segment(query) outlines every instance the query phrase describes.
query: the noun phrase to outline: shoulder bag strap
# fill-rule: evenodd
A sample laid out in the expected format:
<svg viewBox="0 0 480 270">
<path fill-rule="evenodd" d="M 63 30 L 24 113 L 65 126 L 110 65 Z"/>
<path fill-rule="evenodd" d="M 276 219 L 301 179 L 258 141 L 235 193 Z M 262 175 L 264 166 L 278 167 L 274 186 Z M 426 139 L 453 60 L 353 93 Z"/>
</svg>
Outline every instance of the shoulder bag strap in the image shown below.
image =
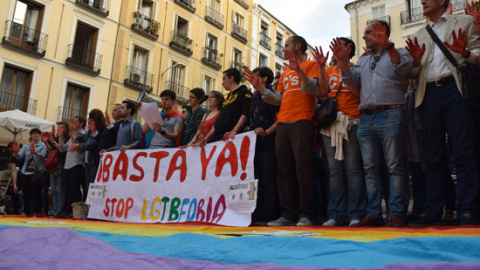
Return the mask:
<svg viewBox="0 0 480 270">
<path fill-rule="evenodd" d="M 336 99 L 341 89 L 343 84 L 343 79 L 340 83 L 339 88 L 338 86 L 337 92 L 335 96 L 335 100 Z"/>
<path fill-rule="evenodd" d="M 448 60 L 457 68 L 458 68 L 458 64 L 454 57 L 451 53 L 438 37 L 430 26 L 431 25 L 427 25 L 426 28 L 427 31 L 432 38 L 433 40 L 442 51 Z"/>
</svg>

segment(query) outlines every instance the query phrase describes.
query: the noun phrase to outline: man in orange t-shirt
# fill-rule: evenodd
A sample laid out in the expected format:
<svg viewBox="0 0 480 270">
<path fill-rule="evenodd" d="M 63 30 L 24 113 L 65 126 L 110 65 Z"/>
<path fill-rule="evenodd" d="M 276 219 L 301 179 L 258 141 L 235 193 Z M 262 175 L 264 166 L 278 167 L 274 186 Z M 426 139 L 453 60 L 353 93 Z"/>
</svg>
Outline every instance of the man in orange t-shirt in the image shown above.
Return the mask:
<svg viewBox="0 0 480 270">
<path fill-rule="evenodd" d="M 291 36 L 285 43 L 284 52 L 289 61 L 279 80 L 276 93 L 255 87 L 262 92 L 264 101 L 271 104 L 280 106 L 277 122 L 277 127 L 275 140 L 277 161 L 277 179 L 282 215 L 279 219 L 266 223 L 270 226 L 305 226 L 313 224 L 311 220 L 314 210 L 314 186 L 312 166 L 312 149 L 314 130 L 313 120 L 315 112 L 315 94 L 318 90 L 317 79 L 319 68 L 316 62 L 306 60 L 305 54 L 307 46 L 306 40 L 299 36 Z M 247 79 L 255 86 L 258 80 L 254 74 L 245 74 Z M 293 191 L 298 190 L 298 195 Z"/>
</svg>

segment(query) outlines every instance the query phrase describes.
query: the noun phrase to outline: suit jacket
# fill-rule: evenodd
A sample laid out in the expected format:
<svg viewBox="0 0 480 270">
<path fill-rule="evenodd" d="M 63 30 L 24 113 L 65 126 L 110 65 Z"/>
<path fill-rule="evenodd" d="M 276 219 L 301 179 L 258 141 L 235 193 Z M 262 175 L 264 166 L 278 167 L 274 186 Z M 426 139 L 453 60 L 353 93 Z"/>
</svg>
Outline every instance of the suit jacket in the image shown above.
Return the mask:
<svg viewBox="0 0 480 270">
<path fill-rule="evenodd" d="M 425 27 L 421 27 L 411 38 L 417 37 L 419 44 L 425 43 L 426 50 L 421 62 L 421 68 L 417 80 L 417 88 L 415 98 L 415 107 L 419 107 L 423 101 L 426 87 L 428 71 L 433 58 L 435 44 Z M 480 38 L 480 30 L 471 22 L 475 19 L 471 16 L 463 15 L 453 15 L 447 14 L 446 29 L 444 40 L 451 44 L 453 40 L 452 31 L 453 29 L 458 35 L 458 29 L 461 28 L 466 31 L 467 37 L 467 48 L 471 50 L 474 49 L 480 49 L 480 43 L 478 42 Z M 455 66 L 452 65 L 449 60 L 445 57 L 448 67 L 455 79 L 459 91 L 461 92 L 461 86 L 460 73 Z M 462 65 L 466 64 L 465 59 L 455 52 L 451 52 L 459 65 Z"/>
</svg>

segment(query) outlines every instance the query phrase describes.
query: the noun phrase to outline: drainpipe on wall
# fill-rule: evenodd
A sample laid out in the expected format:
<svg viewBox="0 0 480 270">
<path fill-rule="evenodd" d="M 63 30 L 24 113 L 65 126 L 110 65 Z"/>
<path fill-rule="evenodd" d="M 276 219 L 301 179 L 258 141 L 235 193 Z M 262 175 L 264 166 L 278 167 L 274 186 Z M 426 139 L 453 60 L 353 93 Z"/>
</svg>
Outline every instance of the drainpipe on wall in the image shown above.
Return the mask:
<svg viewBox="0 0 480 270">
<path fill-rule="evenodd" d="M 358 12 L 356 4 L 356 0 L 354 3 L 355 14 L 356 22 L 356 45 L 357 51 L 356 53 L 357 57 L 360 57 L 360 50 L 359 33 L 359 25 Z"/>
</svg>

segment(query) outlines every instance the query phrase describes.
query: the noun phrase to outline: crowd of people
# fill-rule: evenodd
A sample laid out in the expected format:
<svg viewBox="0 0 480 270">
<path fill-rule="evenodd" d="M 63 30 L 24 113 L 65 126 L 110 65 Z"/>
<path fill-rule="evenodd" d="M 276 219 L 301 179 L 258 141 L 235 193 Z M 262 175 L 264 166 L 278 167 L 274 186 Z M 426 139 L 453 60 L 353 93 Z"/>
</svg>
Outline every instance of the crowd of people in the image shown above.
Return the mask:
<svg viewBox="0 0 480 270">
<path fill-rule="evenodd" d="M 89 113 L 88 120 L 78 116 L 67 122 L 58 122 L 56 131 L 41 134 L 40 130 L 34 129 L 30 131 L 30 142 L 22 147 L 12 144 L 10 165 L 22 163 L 18 177 L 14 176 L 14 191 L 23 191 L 23 211 L 25 215 L 72 217 L 72 202 L 85 201 L 89 183 L 94 181 L 102 152 L 116 150 L 168 148 L 182 146 L 201 147 L 213 141 L 233 139 L 238 132 L 253 131 L 257 136 L 254 164 L 255 178 L 259 180 L 257 206 L 252 216 L 252 224 L 274 226 L 308 226 L 312 225 L 335 226 L 432 226 L 455 220 L 461 225 L 478 224 L 480 201 L 478 194 L 480 153 L 479 140 L 475 140 L 480 128 L 479 105 L 466 103 L 462 97 L 461 81 L 456 67 L 450 63 L 428 33 L 430 27 L 451 51 L 459 64 L 479 65 L 480 45 L 480 10 L 476 2 L 467 6 L 467 15 L 452 15 L 447 12 L 450 2 L 446 0 L 423 0 L 423 13 L 429 20 L 427 28 L 422 28 L 408 39 L 406 48 L 397 48 L 389 41 L 390 27 L 385 21 L 373 21 L 366 27 L 363 38 L 366 45 L 365 52 L 356 64 L 350 62 L 356 51 L 354 42 L 347 38 L 334 38 L 330 46 L 333 58 L 320 47 L 314 49 L 312 61 L 307 59 L 307 41 L 299 36 L 291 36 L 285 41 L 284 52 L 287 59 L 282 73 L 277 76 L 266 66 L 251 70 L 244 68 L 243 74 L 233 67 L 223 72 L 222 85 L 228 93 L 226 97 L 219 91 L 211 91 L 206 95 L 204 89 L 196 88 L 189 91 L 189 105 L 177 110 L 176 92 L 169 90 L 162 90 L 158 104 L 163 123 L 141 124 L 134 118 L 137 109 L 134 103 L 127 100 L 113 106 L 111 122 L 109 115 L 95 108 Z M 326 98 L 336 98 L 337 118 L 331 125 L 319 128 L 314 121 L 316 110 Z M 49 151 L 59 151 L 56 168 L 45 169 L 44 163 Z M 450 166 L 456 169 L 456 186 L 451 177 Z M 241 84 L 242 76 L 249 82 L 253 89 Z M 48 185 L 51 189 L 52 205 L 49 209 Z M 37 170 L 42 172 L 44 180 L 37 180 Z M 412 197 L 414 204 L 410 211 L 408 206 Z M 208 99 L 208 110 L 201 104 Z"/>
</svg>

